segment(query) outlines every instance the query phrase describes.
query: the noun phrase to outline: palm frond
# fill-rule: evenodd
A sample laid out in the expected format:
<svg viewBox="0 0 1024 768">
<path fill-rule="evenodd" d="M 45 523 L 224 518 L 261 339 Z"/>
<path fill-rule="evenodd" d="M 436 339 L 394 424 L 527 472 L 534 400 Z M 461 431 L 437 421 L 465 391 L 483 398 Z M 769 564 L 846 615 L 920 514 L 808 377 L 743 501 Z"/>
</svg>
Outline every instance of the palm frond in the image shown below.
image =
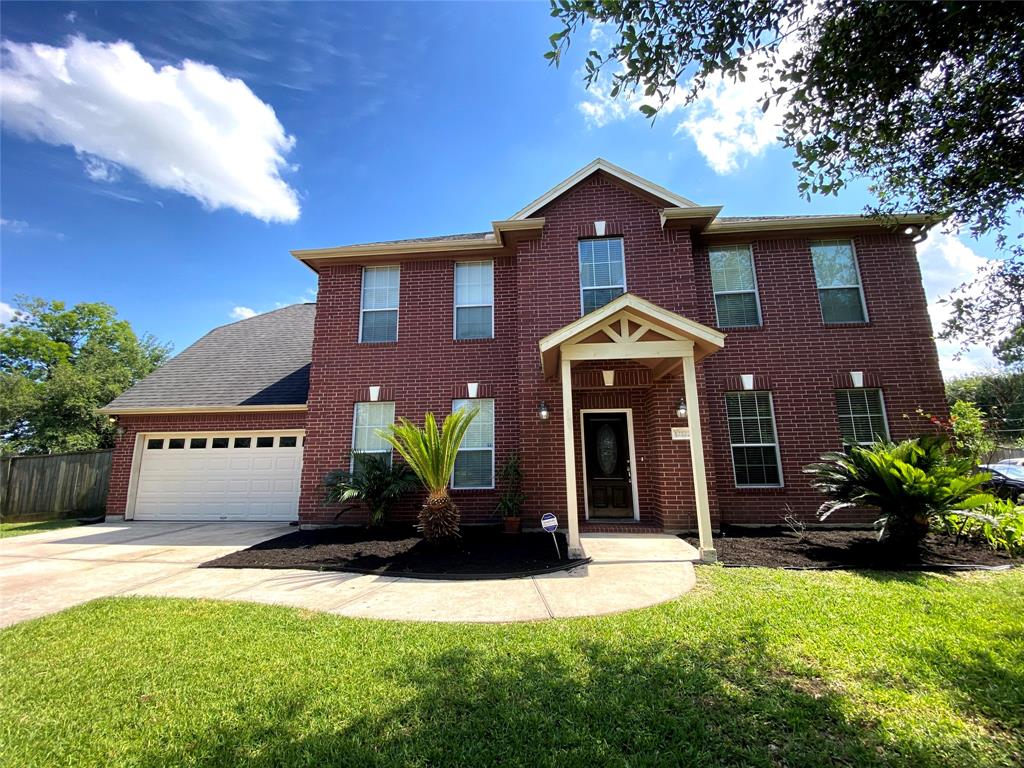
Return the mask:
<svg viewBox="0 0 1024 768">
<path fill-rule="evenodd" d="M 383 430 L 377 430 L 377 435 L 389 443 L 403 458 L 431 494 L 446 493 L 455 465 L 457 455 L 471 422 L 479 412 L 478 408 L 460 409 L 448 415 L 439 428 L 433 412 L 425 413 L 422 429 L 404 417 L 398 423 Z"/>
</svg>

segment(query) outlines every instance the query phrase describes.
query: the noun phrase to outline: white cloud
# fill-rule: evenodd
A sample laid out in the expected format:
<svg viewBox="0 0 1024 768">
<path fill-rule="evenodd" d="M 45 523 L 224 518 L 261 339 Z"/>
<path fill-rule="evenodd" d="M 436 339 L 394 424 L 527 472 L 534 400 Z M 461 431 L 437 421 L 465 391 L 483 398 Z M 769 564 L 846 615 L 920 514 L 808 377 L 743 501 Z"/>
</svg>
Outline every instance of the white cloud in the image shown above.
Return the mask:
<svg viewBox="0 0 1024 768">
<path fill-rule="evenodd" d="M 31 226 L 28 222 L 23 220 L 0 218 L 0 230 L 16 235 L 51 237 L 59 241 L 63 241 L 67 238 L 63 233 L 35 227 Z"/>
<path fill-rule="evenodd" d="M 82 160 L 86 175 L 92 180 L 98 182 L 108 182 L 112 183 L 120 180 L 120 167 L 115 163 L 109 162 L 99 157 L 82 153 L 79 158 Z"/>
<path fill-rule="evenodd" d="M 77 20 L 77 12 L 73 11 L 68 12 L 64 17 L 67 22 L 74 24 Z"/>
<path fill-rule="evenodd" d="M 949 315 L 949 307 L 938 301 L 956 287 L 975 278 L 989 260 L 975 252 L 955 235 L 933 229 L 927 239 L 916 247 L 934 333 L 938 334 Z M 969 373 L 997 364 L 988 349 L 973 348 L 956 358 L 960 346 L 954 343 L 938 341 L 937 345 L 943 374 L 948 377 Z"/>
<path fill-rule="evenodd" d="M 287 134 L 271 106 L 258 98 L 243 81 L 223 75 L 216 67 L 190 60 L 156 69 L 129 42 L 101 43 L 73 36 L 64 47 L 4 41 L 0 104 L 5 125 L 20 134 L 52 144 L 72 146 L 84 162 L 87 175 L 94 180 L 115 181 L 120 168 L 131 169 L 154 187 L 173 190 L 191 196 L 210 209 L 228 207 L 265 221 L 295 222 L 301 212 L 297 194 L 280 175 L 291 168 L 285 160 L 296 140 Z"/>
<path fill-rule="evenodd" d="M 0 325 L 3 325 L 9 322 L 13 319 L 15 312 L 14 307 L 7 303 L 0 300 Z"/>
<path fill-rule="evenodd" d="M 259 313 L 252 308 L 244 306 L 236 306 L 231 310 L 230 315 L 233 319 L 240 320 L 247 319 L 255 316 Z"/>
<path fill-rule="evenodd" d="M 684 104 L 684 97 L 692 83 L 688 82 L 672 93 L 666 103 L 660 106 L 660 117 L 679 116 L 675 131 L 676 135 L 689 136 L 714 173 L 724 175 L 740 170 L 749 158 L 757 157 L 778 141 L 778 128 L 787 103 L 772 103 L 765 112 L 761 106 L 767 86 L 759 81 L 758 65 L 766 59 L 765 53 L 755 53 L 745 58 L 749 76 L 743 81 L 716 76 L 709 79 L 697 99 L 689 105 Z M 588 90 L 586 98 L 576 105 L 589 125 L 598 127 L 630 117 L 645 119 L 639 111 L 640 105 L 647 104 L 658 107 L 660 102 L 643 95 L 643 88 L 611 98 L 609 88 L 596 83 Z M 779 54 L 784 57 L 792 55 L 800 44 L 797 34 L 785 38 L 779 47 Z M 592 42 L 606 44 L 608 37 L 604 29 L 597 30 L 596 25 L 590 29 Z M 625 71 L 621 63 L 617 71 Z"/>
<path fill-rule="evenodd" d="M 4 218 L 0 218 L 0 229 L 9 231 L 13 233 L 21 233 L 29 230 L 29 226 L 27 222 L 22 220 L 13 220 Z"/>
</svg>

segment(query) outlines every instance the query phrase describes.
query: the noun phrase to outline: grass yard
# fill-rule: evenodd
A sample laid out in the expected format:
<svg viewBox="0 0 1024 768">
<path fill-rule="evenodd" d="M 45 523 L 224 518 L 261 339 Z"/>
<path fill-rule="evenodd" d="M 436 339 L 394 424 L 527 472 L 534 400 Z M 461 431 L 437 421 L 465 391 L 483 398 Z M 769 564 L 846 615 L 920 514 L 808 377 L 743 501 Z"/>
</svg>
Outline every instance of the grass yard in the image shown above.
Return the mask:
<svg viewBox="0 0 1024 768">
<path fill-rule="evenodd" d="M 0 634 L 0 758 L 6 766 L 189 766 L 460 765 L 584 766 L 601 765 L 811 766 L 1020 766 L 1024 761 L 1024 571 L 950 575 L 701 569 L 697 591 L 665 606 L 606 618 L 495 626 L 404 624 L 354 620 L 275 607 L 199 601 L 128 598 L 104 600 L 6 630 Z"/>
<path fill-rule="evenodd" d="M 70 520 L 54 520 L 38 522 L 24 522 L 0 523 L 0 539 L 77 526 L 79 524 L 77 520 L 72 519 Z"/>
</svg>

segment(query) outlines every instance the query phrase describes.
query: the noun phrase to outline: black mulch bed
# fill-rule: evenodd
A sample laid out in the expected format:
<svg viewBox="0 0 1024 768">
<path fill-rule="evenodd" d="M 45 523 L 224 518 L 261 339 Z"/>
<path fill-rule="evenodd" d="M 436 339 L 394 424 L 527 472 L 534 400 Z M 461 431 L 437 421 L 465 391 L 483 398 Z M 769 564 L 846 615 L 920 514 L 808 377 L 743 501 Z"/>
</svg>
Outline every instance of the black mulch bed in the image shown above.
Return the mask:
<svg viewBox="0 0 1024 768">
<path fill-rule="evenodd" d="M 551 533 L 527 533 L 508 535 L 493 527 L 464 528 L 461 537 L 453 543 L 439 545 L 426 542 L 410 528 L 365 529 L 361 528 L 341 528 L 294 532 L 205 563 L 199 567 L 290 569 L 351 572 L 438 579 L 477 578 L 501 579 L 567 569 L 585 563 L 590 559 L 566 559 L 566 541 L 563 533 L 556 534 L 562 560 L 557 555 Z"/>
<path fill-rule="evenodd" d="M 983 543 L 964 540 L 957 542 L 953 536 L 931 534 L 923 541 L 916 556 L 900 556 L 879 543 L 875 532 L 868 530 L 807 530 L 801 536 L 787 529 L 770 528 L 766 529 L 726 529 L 714 542 L 719 562 L 726 566 L 813 569 L 939 570 L 980 567 L 985 568 L 1024 565 L 1024 558 L 1014 558 L 1004 552 L 996 552 Z M 686 535 L 687 541 L 696 546 L 697 538 Z"/>
</svg>

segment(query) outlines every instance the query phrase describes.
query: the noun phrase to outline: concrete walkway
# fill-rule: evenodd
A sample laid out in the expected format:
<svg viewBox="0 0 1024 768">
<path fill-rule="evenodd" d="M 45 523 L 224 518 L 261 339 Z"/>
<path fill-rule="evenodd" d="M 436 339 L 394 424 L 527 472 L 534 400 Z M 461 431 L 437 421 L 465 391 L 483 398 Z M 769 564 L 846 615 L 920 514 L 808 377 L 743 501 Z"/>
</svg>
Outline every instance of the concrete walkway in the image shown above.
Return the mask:
<svg viewBox="0 0 1024 768">
<path fill-rule="evenodd" d="M 223 523 L 132 523 L 93 525 L 0 540 L 0 627 L 51 613 L 100 597 L 131 595 L 224 599 L 276 604 L 329 612 L 344 616 L 416 621 L 503 622 L 606 614 L 649 606 L 677 597 L 693 587 L 696 550 L 675 536 L 630 534 L 588 534 L 583 537 L 584 548 L 594 562 L 567 572 L 518 579 L 475 581 L 443 581 L 303 570 L 196 569 L 201 563 L 294 530 L 285 524 Z"/>
</svg>

